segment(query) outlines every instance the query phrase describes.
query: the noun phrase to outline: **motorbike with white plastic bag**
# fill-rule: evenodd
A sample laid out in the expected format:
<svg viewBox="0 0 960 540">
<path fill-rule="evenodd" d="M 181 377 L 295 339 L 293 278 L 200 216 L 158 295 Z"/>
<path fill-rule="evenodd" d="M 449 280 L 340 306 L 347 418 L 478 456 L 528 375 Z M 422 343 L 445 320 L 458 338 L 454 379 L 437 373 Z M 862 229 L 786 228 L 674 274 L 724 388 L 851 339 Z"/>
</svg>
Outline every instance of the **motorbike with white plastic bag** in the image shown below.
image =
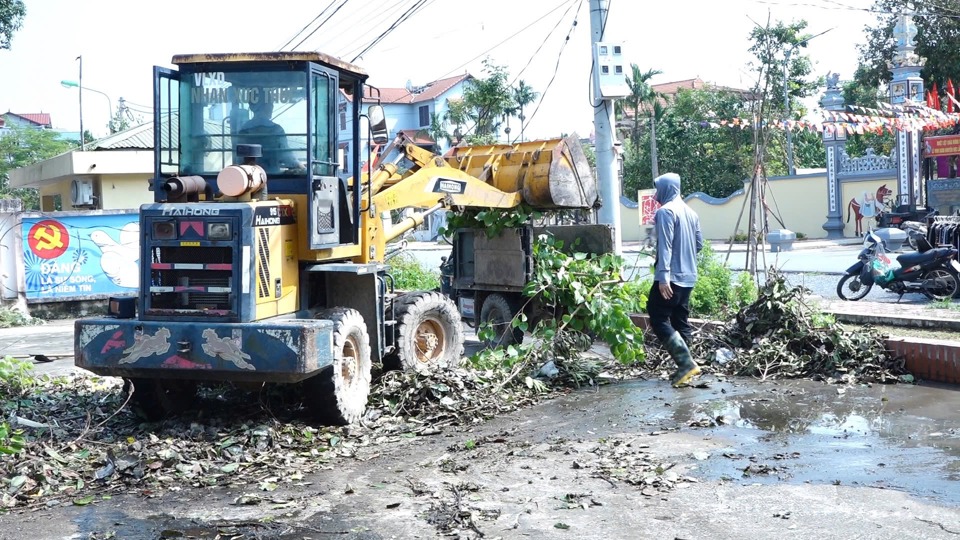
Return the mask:
<svg viewBox="0 0 960 540">
<path fill-rule="evenodd" d="M 871 231 L 864 236 L 863 247 L 858 256 L 858 262 L 847 269 L 837 286 L 837 293 L 842 300 L 855 301 L 864 298 L 875 284 L 888 292 L 899 294 L 901 299 L 905 293 L 920 293 L 931 299 L 938 300 L 948 299 L 957 296 L 960 286 L 960 264 L 956 259 L 959 250 L 949 247 L 933 248 L 925 238 L 918 239 L 919 250 L 898 255 L 895 261 L 891 260 L 880 237 Z"/>
</svg>

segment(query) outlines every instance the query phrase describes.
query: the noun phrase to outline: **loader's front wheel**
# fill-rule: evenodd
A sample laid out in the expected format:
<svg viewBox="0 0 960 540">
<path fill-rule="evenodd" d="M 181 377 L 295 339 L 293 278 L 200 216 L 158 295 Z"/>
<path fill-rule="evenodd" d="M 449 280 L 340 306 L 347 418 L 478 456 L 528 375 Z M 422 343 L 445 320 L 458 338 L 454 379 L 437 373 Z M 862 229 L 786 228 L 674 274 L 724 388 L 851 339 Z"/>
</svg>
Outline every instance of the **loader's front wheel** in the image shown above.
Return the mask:
<svg viewBox="0 0 960 540">
<path fill-rule="evenodd" d="M 406 294 L 396 299 L 393 305 L 393 313 L 396 324 L 396 353 L 386 361 L 386 367 L 398 367 L 406 370 L 433 371 L 456 367 L 460 362 L 464 348 L 464 334 L 460 315 L 452 300 L 444 294 L 424 291 Z"/>
<path fill-rule="evenodd" d="M 334 321 L 333 350 L 333 362 L 317 375 L 305 381 L 304 395 L 306 404 L 317 417 L 325 423 L 335 425 L 344 425 L 358 421 L 364 413 L 370 389 L 371 375 L 371 351 L 368 332 L 362 316 L 357 310 L 346 308 L 334 308 L 320 313 L 316 318 Z"/>
</svg>

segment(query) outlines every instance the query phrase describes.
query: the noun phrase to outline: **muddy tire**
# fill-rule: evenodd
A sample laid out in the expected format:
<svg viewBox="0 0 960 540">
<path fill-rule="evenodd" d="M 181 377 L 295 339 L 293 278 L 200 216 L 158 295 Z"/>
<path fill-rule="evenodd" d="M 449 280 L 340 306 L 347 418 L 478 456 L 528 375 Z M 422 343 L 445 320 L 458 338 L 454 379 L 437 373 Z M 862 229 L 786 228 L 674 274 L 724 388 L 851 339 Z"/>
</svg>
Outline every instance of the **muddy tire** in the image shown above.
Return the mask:
<svg viewBox="0 0 960 540">
<path fill-rule="evenodd" d="M 195 401 L 197 384 L 192 381 L 138 378 L 127 379 L 127 384 L 132 386 L 131 402 L 136 412 L 148 421 L 158 421 L 170 416 L 181 413 L 191 407 Z"/>
<path fill-rule="evenodd" d="M 523 331 L 512 327 L 512 321 L 519 311 L 516 302 L 498 293 L 493 293 L 486 297 L 483 302 L 480 313 L 480 324 L 490 324 L 495 332 L 494 339 L 484 341 L 488 347 L 505 347 L 523 342 Z"/>
<path fill-rule="evenodd" d="M 438 292 L 417 292 L 406 294 L 396 299 L 393 306 L 397 350 L 385 362 L 385 367 L 428 372 L 456 367 L 460 362 L 464 348 L 464 334 L 460 315 L 451 298 Z"/>
<path fill-rule="evenodd" d="M 958 288 L 960 288 L 957 277 L 954 273 L 944 268 L 936 268 L 928 272 L 920 278 L 924 283 L 923 294 L 929 298 L 938 301 L 952 298 L 958 294 Z"/>
<path fill-rule="evenodd" d="M 872 284 L 866 284 L 861 281 L 860 274 L 847 274 L 841 278 L 837 285 L 837 294 L 842 300 L 849 301 L 856 301 L 865 297 L 872 288 Z"/>
<path fill-rule="evenodd" d="M 318 419 L 329 425 L 344 425 L 359 421 L 365 410 L 370 389 L 371 375 L 371 351 L 368 332 L 362 316 L 356 309 L 335 308 L 318 313 L 317 318 L 331 320 L 335 325 L 333 337 L 333 362 L 318 374 L 304 382 L 304 399 L 307 406 Z"/>
</svg>

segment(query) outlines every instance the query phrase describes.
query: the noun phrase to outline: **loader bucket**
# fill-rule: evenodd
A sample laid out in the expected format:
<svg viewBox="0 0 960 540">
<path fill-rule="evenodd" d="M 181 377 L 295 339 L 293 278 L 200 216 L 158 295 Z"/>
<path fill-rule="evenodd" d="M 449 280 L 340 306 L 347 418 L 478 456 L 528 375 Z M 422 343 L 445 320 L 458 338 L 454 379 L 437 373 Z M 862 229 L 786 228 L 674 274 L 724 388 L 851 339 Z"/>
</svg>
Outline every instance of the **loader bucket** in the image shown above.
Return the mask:
<svg viewBox="0 0 960 540">
<path fill-rule="evenodd" d="M 537 140 L 507 145 L 503 144 L 455 147 L 448 151 L 444 157 L 448 164 L 505 192 L 521 192 L 524 202 L 536 209 L 577 208 L 592 208 L 598 199 L 596 181 L 578 138 L 573 135 L 564 138 Z"/>
</svg>

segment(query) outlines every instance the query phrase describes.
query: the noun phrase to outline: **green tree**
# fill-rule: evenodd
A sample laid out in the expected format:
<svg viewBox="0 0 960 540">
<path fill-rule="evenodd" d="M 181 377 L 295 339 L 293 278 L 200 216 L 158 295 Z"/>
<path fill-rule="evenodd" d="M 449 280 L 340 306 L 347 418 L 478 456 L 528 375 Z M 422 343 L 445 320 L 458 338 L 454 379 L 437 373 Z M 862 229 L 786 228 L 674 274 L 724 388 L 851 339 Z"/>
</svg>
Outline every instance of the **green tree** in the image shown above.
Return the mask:
<svg viewBox="0 0 960 540">
<path fill-rule="evenodd" d="M 455 100 L 448 100 L 448 108 L 445 114 L 445 120 L 455 127 L 451 135 L 451 140 L 452 144 L 459 144 L 466 134 L 465 127 L 470 118 L 469 114 L 468 105 L 462 98 Z"/>
<path fill-rule="evenodd" d="M 896 42 L 893 36 L 893 29 L 901 13 L 911 13 L 917 29 L 915 53 L 925 60 L 920 74 L 929 89 L 935 81 L 942 92 L 945 81 L 952 79 L 956 84 L 960 79 L 960 18 L 956 7 L 948 8 L 951 3 L 940 0 L 875 0 L 871 11 L 877 14 L 877 24 L 865 27 L 866 43 L 859 46 L 860 66 L 856 74 L 856 81 L 867 88 L 877 88 L 883 86 L 893 78 L 888 64 L 893 60 Z"/>
<path fill-rule="evenodd" d="M 806 112 L 802 100 L 813 95 L 823 84 L 821 78 L 812 78 L 812 63 L 807 55 L 799 54 L 798 50 L 806 47 L 809 40 L 816 36 L 804 32 L 808 24 L 804 19 L 786 24 L 778 20 L 775 25 L 757 26 L 750 33 L 751 46 L 748 50 L 756 57 L 751 66 L 758 76 L 754 90 L 757 99 L 754 110 L 755 116 L 762 119 L 764 128 L 760 128 L 757 149 L 768 174 L 785 174 L 787 170 L 786 129 L 769 130 L 767 126 L 774 125 L 783 126 L 783 120 L 799 120 Z M 795 166 L 810 166 L 805 163 L 795 159 Z M 788 96 L 784 103 L 784 87 Z"/>
<path fill-rule="evenodd" d="M 142 123 L 142 119 L 133 113 L 125 104 L 125 101 L 121 96 L 119 104 L 113 114 L 108 125 L 109 133 L 112 134 L 125 130 Z"/>
<path fill-rule="evenodd" d="M 72 143 L 60 140 L 57 133 L 49 130 L 14 127 L 10 133 L 0 138 L 0 197 L 5 199 L 16 198 L 23 200 L 25 210 L 39 210 L 39 196 L 37 190 L 30 188 L 22 188 L 14 189 L 10 187 L 10 171 L 27 166 L 63 153 L 75 147 Z"/>
<path fill-rule="evenodd" d="M 843 92 L 844 102 L 849 105 L 856 105 L 871 108 L 877 108 L 879 103 L 888 101 L 887 92 L 874 84 L 863 82 L 869 78 L 865 73 L 868 68 L 861 65 L 855 74 L 853 80 L 843 85 Z M 863 156 L 868 148 L 874 149 L 878 155 L 889 155 L 894 147 L 894 135 L 885 131 L 882 135 L 867 133 L 862 135 L 856 134 L 849 136 L 845 148 L 846 152 L 852 156 Z"/>
<path fill-rule="evenodd" d="M 443 116 L 434 112 L 430 114 L 430 125 L 426 132 L 433 140 L 439 143 L 441 140 L 445 140 L 451 143 L 452 137 L 446 129 Z"/>
<path fill-rule="evenodd" d="M 490 143 L 496 140 L 501 120 L 512 105 L 511 93 L 508 83 L 508 73 L 505 67 L 496 65 L 488 58 L 483 63 L 486 77 L 470 79 L 466 82 L 463 97 L 467 117 L 472 123 L 472 133 L 467 137 L 471 143 Z"/>
<path fill-rule="evenodd" d="M 0 0 L 0 49 L 10 49 L 13 34 L 21 28 L 26 12 L 25 6 L 23 0 Z"/>
<path fill-rule="evenodd" d="M 699 191 L 718 198 L 726 197 L 742 187 L 752 170 L 752 134 L 750 130 L 730 126 L 726 121 L 749 117 L 750 101 L 741 93 L 709 88 L 705 89 L 681 89 L 671 101 L 657 125 L 656 136 L 660 169 L 681 174 L 684 196 Z M 624 160 L 624 195 L 635 200 L 637 189 L 652 189 L 650 130 L 645 130 L 638 135 L 639 142 L 626 145 Z"/>
<path fill-rule="evenodd" d="M 525 107 L 533 103 L 541 94 L 533 90 L 531 86 L 527 85 L 525 81 L 520 80 L 517 86 L 511 89 L 511 96 L 512 102 L 510 114 L 517 113 L 517 116 L 521 123 L 520 141 L 524 141 L 524 135 L 526 115 L 524 111 Z"/>
<path fill-rule="evenodd" d="M 889 101 L 887 84 L 892 78 L 890 67 L 894 57 L 896 41 L 892 33 L 901 13 L 911 13 L 917 29 L 915 53 L 924 61 L 920 72 L 926 89 L 931 90 L 935 82 L 941 94 L 947 81 L 960 82 L 960 19 L 956 9 L 948 9 L 941 0 L 875 0 L 872 11 L 877 14 L 877 24 L 865 27 L 866 43 L 859 45 L 860 64 L 854 75 L 854 82 L 844 86 L 845 103 L 873 107 L 877 101 Z M 847 143 L 847 152 L 851 155 L 861 155 L 869 148 L 873 148 L 879 155 L 889 155 L 894 145 L 894 136 L 888 132 L 882 135 L 870 134 L 852 136 Z M 932 135 L 955 133 L 953 128 L 928 132 Z M 946 106 L 946 98 L 942 98 L 942 106 Z"/>
<path fill-rule="evenodd" d="M 663 115 L 663 94 L 654 90 L 650 80 L 663 72 L 652 69 L 642 73 L 639 66 L 631 63 L 631 76 L 626 78 L 631 94 L 615 103 L 615 114 L 630 127 L 630 134 L 629 139 L 636 152 L 640 143 L 641 122 L 640 118 L 641 114 L 646 113 L 649 119 L 648 123 L 650 134 L 648 138 L 650 146 L 651 179 L 656 178 L 659 174 L 657 150 L 656 123 Z M 628 114 L 633 114 L 632 122 L 623 117 Z"/>
</svg>

